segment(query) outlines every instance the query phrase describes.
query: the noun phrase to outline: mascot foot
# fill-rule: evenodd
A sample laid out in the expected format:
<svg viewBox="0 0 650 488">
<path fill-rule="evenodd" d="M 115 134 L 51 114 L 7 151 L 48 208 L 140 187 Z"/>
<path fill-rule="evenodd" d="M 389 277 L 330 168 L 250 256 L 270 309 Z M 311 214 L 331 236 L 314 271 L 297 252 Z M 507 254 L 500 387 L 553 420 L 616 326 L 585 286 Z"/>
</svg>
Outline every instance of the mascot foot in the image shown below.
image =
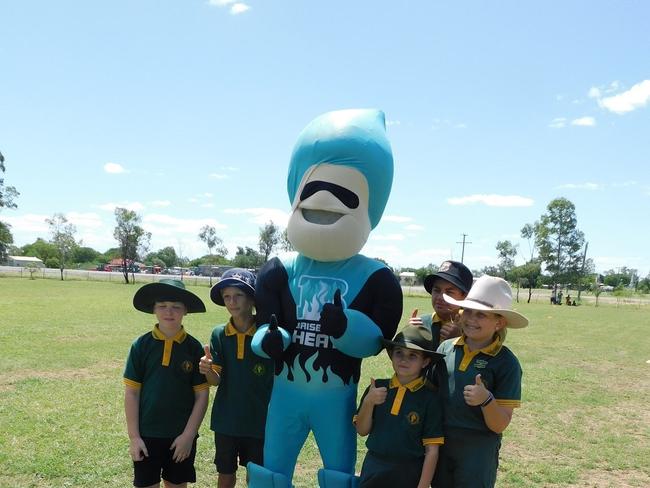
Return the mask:
<svg viewBox="0 0 650 488">
<path fill-rule="evenodd" d="M 293 488 L 288 478 L 282 474 L 273 472 L 268 469 L 251 462 L 247 464 L 248 479 L 249 477 L 248 488 Z"/>
<path fill-rule="evenodd" d="M 357 488 L 359 484 L 359 477 L 347 473 L 324 469 L 319 469 L 318 474 L 319 488 Z"/>
</svg>

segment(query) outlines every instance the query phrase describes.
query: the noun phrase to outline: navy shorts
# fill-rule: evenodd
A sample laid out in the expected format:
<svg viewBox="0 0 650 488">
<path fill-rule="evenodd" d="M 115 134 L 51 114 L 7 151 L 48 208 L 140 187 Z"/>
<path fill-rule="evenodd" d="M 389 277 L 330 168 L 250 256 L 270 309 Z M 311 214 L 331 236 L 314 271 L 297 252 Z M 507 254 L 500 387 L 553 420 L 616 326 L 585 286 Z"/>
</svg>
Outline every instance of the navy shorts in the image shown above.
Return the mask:
<svg viewBox="0 0 650 488">
<path fill-rule="evenodd" d="M 237 470 L 238 458 L 240 466 L 246 466 L 249 461 L 259 465 L 263 465 L 263 452 L 264 440 L 262 439 L 247 437 L 235 437 L 215 432 L 215 455 L 214 462 L 218 473 L 225 474 L 234 474 Z"/>
<path fill-rule="evenodd" d="M 424 458 L 417 458 L 401 460 L 391 460 L 368 451 L 364 459 L 361 471 L 360 478 L 359 488 L 384 488 L 407 487 L 413 487 L 418 485 L 421 475 Z"/>
<path fill-rule="evenodd" d="M 159 483 L 161 478 L 171 483 L 178 484 L 196 481 L 196 474 L 194 466 L 194 462 L 196 453 L 196 437 L 194 440 L 190 454 L 187 459 L 179 463 L 173 461 L 173 452 L 170 448 L 174 440 L 173 438 L 159 438 L 143 437 L 149 455 L 141 461 L 134 461 L 134 481 L 133 483 L 135 487 L 147 487 Z"/>
</svg>

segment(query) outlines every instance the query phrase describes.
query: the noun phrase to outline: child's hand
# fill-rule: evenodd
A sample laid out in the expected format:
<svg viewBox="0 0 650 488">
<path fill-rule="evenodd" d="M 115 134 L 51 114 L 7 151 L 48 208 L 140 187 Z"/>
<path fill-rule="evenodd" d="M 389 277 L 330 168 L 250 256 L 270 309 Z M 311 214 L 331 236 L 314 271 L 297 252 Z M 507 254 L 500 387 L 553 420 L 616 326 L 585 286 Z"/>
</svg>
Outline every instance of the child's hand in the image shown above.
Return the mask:
<svg viewBox="0 0 650 488">
<path fill-rule="evenodd" d="M 212 357 L 210 352 L 210 348 L 208 345 L 204 345 L 204 349 L 205 355 L 200 359 L 199 366 L 199 372 L 205 375 L 212 371 Z"/>
<path fill-rule="evenodd" d="M 131 457 L 133 461 L 143 461 L 144 457 L 148 457 L 148 452 L 145 444 L 142 438 L 138 437 L 130 440 L 129 447 L 129 452 Z"/>
<path fill-rule="evenodd" d="M 183 433 L 177 437 L 171 445 L 170 450 L 173 451 L 173 458 L 174 462 L 179 463 L 183 461 L 189 457 L 193 444 L 194 436 Z"/>
<path fill-rule="evenodd" d="M 440 341 L 445 340 L 450 338 L 457 337 L 461 335 L 461 331 L 459 326 L 452 321 L 450 322 L 443 323 L 440 329 Z"/>
<path fill-rule="evenodd" d="M 477 406 L 481 404 L 488 399 L 490 393 L 485 387 L 482 382 L 480 373 L 475 376 L 475 385 L 465 385 L 463 394 L 465 401 L 468 405 L 473 406 Z"/>
<path fill-rule="evenodd" d="M 409 319 L 408 324 L 414 326 L 419 326 L 423 325 L 422 319 L 418 316 L 418 310 L 417 308 L 412 311 L 411 317 Z"/>
<path fill-rule="evenodd" d="M 375 387 L 375 379 L 371 378 L 370 388 L 369 386 L 368 392 L 364 400 L 368 402 L 374 406 L 382 404 L 385 402 L 387 395 L 387 387 Z"/>
</svg>

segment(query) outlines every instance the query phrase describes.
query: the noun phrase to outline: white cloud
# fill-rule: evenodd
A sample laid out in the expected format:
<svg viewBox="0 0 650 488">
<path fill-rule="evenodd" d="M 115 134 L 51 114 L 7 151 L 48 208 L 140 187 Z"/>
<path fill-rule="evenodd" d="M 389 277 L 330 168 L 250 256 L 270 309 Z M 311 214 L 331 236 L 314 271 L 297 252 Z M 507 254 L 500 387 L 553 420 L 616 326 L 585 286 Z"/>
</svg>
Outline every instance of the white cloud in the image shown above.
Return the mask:
<svg viewBox="0 0 650 488">
<path fill-rule="evenodd" d="M 596 124 L 595 118 L 588 116 L 584 116 L 586 117 L 583 117 L 572 120 L 571 124 L 575 126 L 595 126 Z"/>
<path fill-rule="evenodd" d="M 105 225 L 102 219 L 98 214 L 91 212 L 84 213 L 76 212 L 69 212 L 65 215 L 68 220 L 71 223 L 81 230 L 86 228 L 95 229 L 100 228 Z"/>
<path fill-rule="evenodd" d="M 619 114 L 623 114 L 646 106 L 650 100 L 650 80 L 644 80 L 626 91 L 613 96 L 602 98 L 598 100 L 598 104 L 602 107 L 612 112 Z"/>
<path fill-rule="evenodd" d="M 229 176 L 224 174 L 214 173 L 208 174 L 209 178 L 218 179 L 225 179 L 229 178 Z"/>
<path fill-rule="evenodd" d="M 12 234 L 19 232 L 48 232 L 48 224 L 44 221 L 52 216 L 33 214 L 24 214 L 26 215 L 19 216 L 3 215 L 2 220 L 12 226 L 11 227 Z"/>
<path fill-rule="evenodd" d="M 232 4 L 236 2 L 236 0 L 209 0 L 208 3 L 209 5 L 221 7 L 226 6 L 230 4 Z"/>
<path fill-rule="evenodd" d="M 632 180 L 628 180 L 630 181 L 618 182 L 612 183 L 612 186 L 618 188 L 622 187 L 626 187 L 633 186 L 637 184 L 637 182 Z"/>
<path fill-rule="evenodd" d="M 566 126 L 566 118 L 562 117 L 557 117 L 559 118 L 554 118 L 549 125 L 549 127 L 554 128 L 562 128 Z"/>
<path fill-rule="evenodd" d="M 487 206 L 500 207 L 526 207 L 534 205 L 534 200 L 530 198 L 514 195 L 478 194 L 468 196 L 447 198 L 447 202 L 451 205 L 467 205 L 479 203 Z"/>
<path fill-rule="evenodd" d="M 591 87 L 588 93 L 588 97 L 591 98 L 596 98 L 596 99 L 600 98 L 602 94 L 601 90 L 597 87 Z"/>
<path fill-rule="evenodd" d="M 374 241 L 401 241 L 405 240 L 405 236 L 402 234 L 371 234 L 370 239 Z"/>
<path fill-rule="evenodd" d="M 405 225 L 405 229 L 409 231 L 421 231 L 425 229 L 425 227 L 421 225 L 415 224 L 410 224 L 406 226 Z"/>
<path fill-rule="evenodd" d="M 599 190 L 603 188 L 603 185 L 596 183 L 587 182 L 585 183 L 581 183 L 577 184 L 571 183 L 563 184 L 557 187 L 559 189 L 576 189 L 595 190 Z"/>
<path fill-rule="evenodd" d="M 125 173 L 127 172 L 123 166 L 121 164 L 117 163 L 109 162 L 104 165 L 103 168 L 106 173 L 112 174 L 116 174 Z"/>
<path fill-rule="evenodd" d="M 386 126 L 390 127 L 391 126 L 396 126 L 401 125 L 401 121 L 397 120 L 386 120 Z"/>
<path fill-rule="evenodd" d="M 167 207 L 171 205 L 171 202 L 168 200 L 157 200 L 149 202 L 150 205 L 154 207 Z"/>
<path fill-rule="evenodd" d="M 252 8 L 248 5 L 243 3 L 235 3 L 230 9 L 230 13 L 233 15 L 237 15 L 245 12 L 251 9 Z"/>
<path fill-rule="evenodd" d="M 231 214 L 236 215 L 240 214 L 245 215 L 251 215 L 252 217 L 249 221 L 257 224 L 264 225 L 271 221 L 275 224 L 283 228 L 286 228 L 290 215 L 286 212 L 278 209 L 266 208 L 258 208 L 238 209 L 225 209 L 223 212 L 227 214 Z"/>
<path fill-rule="evenodd" d="M 139 202 L 126 202 L 116 203 L 110 202 L 97 206 L 100 208 L 107 211 L 114 212 L 115 208 L 119 207 L 138 212 L 144 209 L 144 205 Z"/>
<path fill-rule="evenodd" d="M 387 222 L 392 222 L 403 223 L 410 222 L 413 220 L 411 217 L 392 215 L 387 215 L 382 217 L 382 221 Z"/>
<path fill-rule="evenodd" d="M 215 207 L 214 203 L 205 203 L 200 206 L 203 208 L 213 208 Z"/>
<path fill-rule="evenodd" d="M 215 227 L 215 229 L 227 229 L 226 225 L 220 223 L 214 219 L 196 219 L 178 218 L 163 214 L 145 214 L 142 219 L 142 225 L 144 229 L 153 234 L 159 236 L 174 236 L 182 234 L 196 234 L 197 236 L 202 226 L 209 225 Z"/>
</svg>

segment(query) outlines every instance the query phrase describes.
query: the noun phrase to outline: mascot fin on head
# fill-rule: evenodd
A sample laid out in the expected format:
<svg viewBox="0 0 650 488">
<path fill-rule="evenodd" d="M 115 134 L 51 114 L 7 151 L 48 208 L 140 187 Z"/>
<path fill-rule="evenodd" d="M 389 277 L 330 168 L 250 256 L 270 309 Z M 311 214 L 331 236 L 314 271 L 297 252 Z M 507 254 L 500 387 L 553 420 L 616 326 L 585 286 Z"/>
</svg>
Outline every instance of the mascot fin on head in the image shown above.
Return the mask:
<svg viewBox="0 0 650 488">
<path fill-rule="evenodd" d="M 301 132 L 292 154 L 287 184 L 292 210 L 287 229 L 288 238 L 298 254 L 282 260 L 273 257 L 258 273 L 256 288 L 257 329 L 252 344 L 255 353 L 275 360 L 275 379 L 268 412 L 264 450 L 264 466 L 249 464 L 249 485 L 253 488 L 290 488 L 298 455 L 310 431 L 314 434 L 324 465 L 318 474 L 319 486 L 330 488 L 355 487 L 356 435 L 352 422 L 356 407 L 356 397 L 362 359 L 381 351 L 381 338 L 392 339 L 402 314 L 402 291 L 397 279 L 383 263 L 359 254 L 371 231 L 379 222 L 387 202 L 393 178 L 393 157 L 385 130 L 384 114 L 377 110 L 342 110 L 326 113 L 316 118 Z"/>
</svg>

